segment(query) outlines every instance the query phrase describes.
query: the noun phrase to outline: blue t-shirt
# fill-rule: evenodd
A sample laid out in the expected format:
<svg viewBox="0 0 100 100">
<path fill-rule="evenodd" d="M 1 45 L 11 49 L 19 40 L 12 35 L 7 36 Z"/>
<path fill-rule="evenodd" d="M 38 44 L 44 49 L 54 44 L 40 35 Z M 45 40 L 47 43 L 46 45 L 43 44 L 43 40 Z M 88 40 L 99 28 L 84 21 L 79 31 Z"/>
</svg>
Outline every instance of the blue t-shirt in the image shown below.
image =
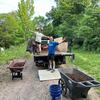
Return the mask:
<svg viewBox="0 0 100 100">
<path fill-rule="evenodd" d="M 53 54 L 54 56 L 56 48 L 56 47 L 59 43 L 54 41 L 50 41 L 48 45 L 48 54 Z"/>
</svg>

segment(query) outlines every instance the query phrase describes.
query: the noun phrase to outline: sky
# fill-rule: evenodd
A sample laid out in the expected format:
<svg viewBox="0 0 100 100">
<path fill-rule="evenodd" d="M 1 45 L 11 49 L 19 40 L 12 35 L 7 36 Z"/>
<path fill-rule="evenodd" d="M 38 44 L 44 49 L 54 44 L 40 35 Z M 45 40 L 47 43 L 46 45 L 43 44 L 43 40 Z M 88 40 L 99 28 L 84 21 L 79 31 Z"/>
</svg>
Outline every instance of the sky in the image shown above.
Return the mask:
<svg viewBox="0 0 100 100">
<path fill-rule="evenodd" d="M 55 0 L 34 0 L 34 4 L 35 8 L 34 11 L 35 9 L 35 16 L 40 16 L 38 15 L 45 16 L 46 12 L 50 11 L 51 7 L 56 5 L 54 1 Z M 18 2 L 21 0 L 0 0 L 0 13 L 7 13 L 18 9 Z M 45 2 L 44 3 L 44 1 L 45 1 Z"/>
</svg>

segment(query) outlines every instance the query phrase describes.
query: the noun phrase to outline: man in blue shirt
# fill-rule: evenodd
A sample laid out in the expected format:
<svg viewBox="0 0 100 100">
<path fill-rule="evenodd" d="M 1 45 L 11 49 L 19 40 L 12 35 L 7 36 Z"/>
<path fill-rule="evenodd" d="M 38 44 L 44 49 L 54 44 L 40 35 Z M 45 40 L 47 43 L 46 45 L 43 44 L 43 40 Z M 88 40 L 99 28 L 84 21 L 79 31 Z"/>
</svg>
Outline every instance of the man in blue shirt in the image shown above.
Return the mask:
<svg viewBox="0 0 100 100">
<path fill-rule="evenodd" d="M 53 73 L 55 70 L 55 56 L 56 46 L 64 42 L 64 40 L 60 43 L 53 41 L 53 37 L 48 38 L 50 39 L 48 46 L 48 53 L 49 65 L 49 69 L 47 70 L 52 70 Z"/>
</svg>

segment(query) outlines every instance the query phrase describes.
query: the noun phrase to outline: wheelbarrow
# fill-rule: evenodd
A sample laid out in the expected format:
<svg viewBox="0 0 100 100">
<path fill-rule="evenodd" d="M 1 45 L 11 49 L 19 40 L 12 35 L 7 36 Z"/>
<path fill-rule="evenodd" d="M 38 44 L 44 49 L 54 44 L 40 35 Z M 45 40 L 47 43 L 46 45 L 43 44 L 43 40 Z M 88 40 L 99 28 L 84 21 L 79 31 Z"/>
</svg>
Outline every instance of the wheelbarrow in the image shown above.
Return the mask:
<svg viewBox="0 0 100 100">
<path fill-rule="evenodd" d="M 20 59 L 16 59 L 12 61 L 11 61 L 8 68 L 9 68 L 12 74 L 12 80 L 15 78 L 19 78 L 23 79 L 23 76 L 22 71 L 24 67 L 26 60 Z"/>
<path fill-rule="evenodd" d="M 70 96 L 72 100 L 77 100 L 77 98 L 86 98 L 89 90 L 90 90 L 91 86 L 92 87 L 100 86 L 100 82 L 98 82 L 93 78 L 89 76 L 81 71 L 75 68 L 61 68 L 59 69 L 61 76 L 61 80 L 60 78 L 59 83 L 62 87 L 62 93 L 65 97 L 67 93 L 68 95 L 69 93 L 69 97 Z"/>
</svg>

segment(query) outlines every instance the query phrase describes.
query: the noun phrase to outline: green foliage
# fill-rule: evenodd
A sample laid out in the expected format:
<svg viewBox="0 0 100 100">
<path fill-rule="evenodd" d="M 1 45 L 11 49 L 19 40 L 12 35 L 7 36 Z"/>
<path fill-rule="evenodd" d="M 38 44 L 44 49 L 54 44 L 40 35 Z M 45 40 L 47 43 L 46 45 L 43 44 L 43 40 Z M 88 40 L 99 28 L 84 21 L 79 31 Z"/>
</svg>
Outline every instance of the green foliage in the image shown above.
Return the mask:
<svg viewBox="0 0 100 100">
<path fill-rule="evenodd" d="M 32 19 L 34 12 L 34 1 L 32 0 L 21 0 L 21 1 L 18 5 L 19 9 L 18 10 L 18 15 L 20 22 L 23 32 L 24 36 L 23 34 L 25 41 L 27 39 L 32 35 L 31 32 L 32 31 L 34 30 L 34 22 L 33 24 Z"/>
<path fill-rule="evenodd" d="M 73 38 L 74 37 L 74 44 L 75 43 L 76 43 L 80 46 L 84 45 L 83 46 L 83 48 L 87 50 L 96 50 L 100 52 L 99 49 L 100 51 L 100 7 L 98 7 L 98 3 L 97 5 L 98 0 L 55 0 L 57 5 L 57 7 L 53 7 L 49 13 L 47 13 L 48 20 L 51 20 L 52 22 L 53 30 L 53 34 L 60 34 L 60 36 L 69 37 Z M 81 40 L 80 42 L 81 38 L 83 38 L 82 41 Z M 75 41 L 79 41 L 77 42 L 75 42 Z M 79 40 L 76 40 L 77 39 Z M 81 44 L 83 45 L 80 45 Z"/>
<path fill-rule="evenodd" d="M 18 46 L 14 47 L 14 46 L 10 48 L 5 50 L 4 52 L 0 52 L 0 65 L 3 64 L 7 63 L 8 61 L 12 59 L 22 58 L 26 57 L 24 58 L 28 57 L 26 51 L 25 52 L 26 48 L 26 44 L 25 43 Z"/>
<path fill-rule="evenodd" d="M 48 24 L 44 26 L 43 31 L 44 34 L 47 35 L 51 35 L 49 36 L 53 35 L 52 32 L 53 32 L 53 28 L 52 23 L 48 23 Z"/>
<path fill-rule="evenodd" d="M 12 44 L 11 36 L 7 34 L 9 33 L 6 32 L 5 34 L 4 32 L 0 34 L 0 47 L 2 47 L 9 48 L 10 46 L 10 44 Z"/>
<path fill-rule="evenodd" d="M 7 14 L 1 14 L 0 17 L 0 46 L 2 46 L 8 48 L 12 45 L 16 45 L 22 43 L 33 35 L 34 29 L 37 27 L 41 27 L 44 29 L 43 32 L 44 34 L 49 35 L 54 35 L 63 36 L 69 38 L 74 38 L 74 43 L 78 44 L 79 49 L 82 45 L 84 49 L 93 51 L 95 50 L 99 52 L 100 52 L 100 7 L 98 7 L 98 3 L 96 3 L 100 0 L 55 0 L 57 5 L 54 9 L 54 7 L 52 7 L 51 11 L 46 14 L 47 18 L 47 19 L 41 16 L 35 17 L 33 20 L 34 8 L 34 0 L 21 0 L 17 7 L 19 7 L 17 12 L 18 13 L 14 12 Z"/>
<path fill-rule="evenodd" d="M 20 32 L 20 28 L 18 21 L 17 17 L 16 19 L 17 15 L 16 17 L 16 12 L 11 12 L 13 13 L 4 14 L 6 15 L 2 15 L 0 16 L 4 16 L 0 18 L 1 23 L 2 22 L 0 26 L 0 46 L 8 48 L 11 46 L 9 45 L 14 45 L 16 43 L 17 39 L 17 38 L 19 34 L 20 33 L 20 37 L 18 38 L 20 38 L 22 34 Z M 20 41 L 19 42 L 20 44 Z"/>
<path fill-rule="evenodd" d="M 35 27 L 33 20 L 32 22 L 32 18 L 34 13 L 34 4 L 33 0 L 21 0 L 19 4 L 19 8 L 17 12 L 15 12 L 17 11 L 6 14 L 0 14 L 0 47 L 3 47 L 8 48 L 12 45 L 17 45 L 24 42 L 26 39 L 32 36 L 32 31 L 34 31 L 34 25 Z"/>
<path fill-rule="evenodd" d="M 33 21 L 35 24 L 35 28 L 39 27 L 37 28 L 43 28 L 44 27 L 46 23 L 46 19 L 42 16 L 37 16 L 39 17 L 35 17 Z"/>
<path fill-rule="evenodd" d="M 43 34 L 48 35 L 54 35 L 52 34 L 53 32 L 53 26 L 51 22 L 49 22 L 49 20 L 44 18 L 43 16 L 37 16 L 39 17 L 35 17 L 34 20 L 33 20 L 35 24 L 35 28 L 38 28 L 36 27 L 41 28 L 43 29 Z"/>
<path fill-rule="evenodd" d="M 83 70 L 89 74 L 93 77 L 97 79 L 99 82 L 100 80 L 100 76 L 99 78 L 100 74 L 100 67 L 99 69 L 100 61 L 100 54 L 97 54 L 93 52 L 80 51 L 76 51 L 75 49 L 75 60 L 73 64 L 78 68 L 82 69 Z"/>
<path fill-rule="evenodd" d="M 86 14 L 85 12 L 84 16 L 80 21 L 78 31 L 77 29 L 78 36 L 83 36 L 85 40 L 84 41 L 84 45 L 85 49 L 90 50 L 98 50 L 96 49 L 100 48 L 100 27 L 99 29 L 100 25 L 100 8 L 96 8 L 92 9 L 93 8 L 89 8 L 86 10 Z"/>
<path fill-rule="evenodd" d="M 57 6 L 56 8 L 52 8 L 52 9 L 48 14 L 47 12 L 47 16 L 48 18 L 53 20 L 52 25 L 53 23 L 54 29 L 55 34 L 63 34 L 63 35 L 74 37 L 72 36 L 76 33 L 74 31 L 77 24 L 77 21 L 82 17 L 86 7 L 87 6 L 89 5 L 89 0 L 84 2 L 84 0 L 83 1 L 75 0 L 58 0 L 60 1 L 55 1 L 57 2 Z"/>
</svg>

